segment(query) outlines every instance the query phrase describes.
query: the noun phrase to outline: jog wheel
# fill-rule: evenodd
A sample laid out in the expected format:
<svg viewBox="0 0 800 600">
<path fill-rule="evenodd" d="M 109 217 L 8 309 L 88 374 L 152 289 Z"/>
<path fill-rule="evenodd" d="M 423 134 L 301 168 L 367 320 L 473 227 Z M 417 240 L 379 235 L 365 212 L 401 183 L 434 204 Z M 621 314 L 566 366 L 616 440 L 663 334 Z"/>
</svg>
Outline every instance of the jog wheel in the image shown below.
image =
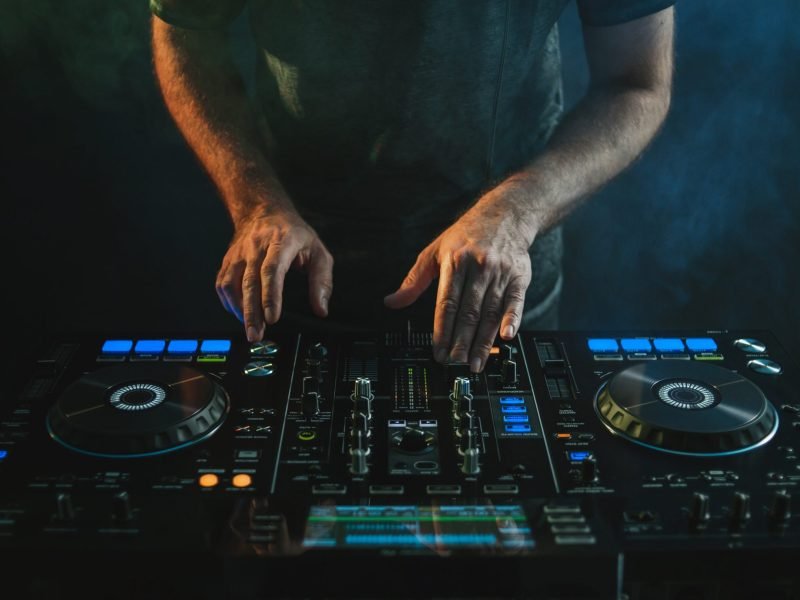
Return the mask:
<svg viewBox="0 0 800 600">
<path fill-rule="evenodd" d="M 229 410 L 229 401 L 224 389 L 202 372 L 189 367 L 162 363 L 147 365 L 117 365 L 86 374 L 67 388 L 48 412 L 47 427 L 52 438 L 67 448 L 82 453 L 107 457 L 139 457 L 166 453 L 186 447 L 209 437 L 221 426 Z"/>
<path fill-rule="evenodd" d="M 715 456 L 746 452 L 766 443 L 774 436 L 778 426 L 778 412 L 753 382 L 725 368 L 696 362 L 672 363 L 658 361 L 639 364 L 616 373 L 598 392 L 595 399 L 595 409 L 603 425 L 613 434 L 642 445 L 667 452 L 686 455 Z"/>
</svg>

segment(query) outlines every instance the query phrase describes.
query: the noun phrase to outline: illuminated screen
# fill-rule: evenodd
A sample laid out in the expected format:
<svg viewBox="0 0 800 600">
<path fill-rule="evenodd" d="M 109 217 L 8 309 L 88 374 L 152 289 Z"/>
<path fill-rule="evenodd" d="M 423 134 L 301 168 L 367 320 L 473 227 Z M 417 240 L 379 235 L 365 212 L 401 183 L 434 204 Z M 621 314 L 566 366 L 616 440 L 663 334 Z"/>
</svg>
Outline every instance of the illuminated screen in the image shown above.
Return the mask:
<svg viewBox="0 0 800 600">
<path fill-rule="evenodd" d="M 532 549 L 535 545 L 527 519 L 520 505 L 432 506 L 339 506 L 312 506 L 307 522 L 303 544 L 305 548 L 391 549 L 438 553 L 461 549 L 482 549 L 491 552 L 518 552 Z"/>
</svg>

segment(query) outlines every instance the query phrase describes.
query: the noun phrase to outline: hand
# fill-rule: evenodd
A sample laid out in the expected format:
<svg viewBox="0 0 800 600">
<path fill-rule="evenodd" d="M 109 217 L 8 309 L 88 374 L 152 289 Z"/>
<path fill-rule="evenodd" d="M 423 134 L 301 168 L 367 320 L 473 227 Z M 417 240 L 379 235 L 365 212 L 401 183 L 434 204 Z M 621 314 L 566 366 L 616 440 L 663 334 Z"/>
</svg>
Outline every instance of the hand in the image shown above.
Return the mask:
<svg viewBox="0 0 800 600">
<path fill-rule="evenodd" d="M 433 342 L 434 356 L 437 361 L 469 362 L 471 371 L 482 372 L 499 328 L 502 339 L 509 340 L 518 331 L 523 311 L 525 292 L 531 280 L 531 266 L 528 249 L 533 240 L 535 230 L 514 215 L 513 204 L 495 196 L 479 202 L 421 252 L 399 289 L 384 300 L 389 308 L 403 308 L 413 303 L 428 287 L 434 278 L 440 277 L 435 310 Z"/>
<path fill-rule="evenodd" d="M 273 325 L 281 315 L 284 278 L 290 267 L 303 269 L 308 273 L 309 299 L 313 312 L 320 317 L 327 316 L 329 299 L 333 288 L 332 276 L 333 258 L 315 232 L 295 211 L 285 211 L 252 217 L 237 224 L 233 239 L 224 257 L 216 281 L 216 291 L 224 307 L 244 323 L 248 342 L 262 340 L 266 324 Z"/>
</svg>

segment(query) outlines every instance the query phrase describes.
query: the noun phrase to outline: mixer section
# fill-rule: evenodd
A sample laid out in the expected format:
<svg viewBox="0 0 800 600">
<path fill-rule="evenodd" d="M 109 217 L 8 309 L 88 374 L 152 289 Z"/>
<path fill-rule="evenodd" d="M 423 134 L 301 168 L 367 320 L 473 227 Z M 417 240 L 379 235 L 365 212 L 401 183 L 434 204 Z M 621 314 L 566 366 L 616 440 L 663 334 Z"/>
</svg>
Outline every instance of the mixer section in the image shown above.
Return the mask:
<svg viewBox="0 0 800 600">
<path fill-rule="evenodd" d="M 431 497 L 548 495 L 556 492 L 547 445 L 519 347 L 515 344 L 496 345 L 484 373 L 473 374 L 466 364 L 439 365 L 432 359 L 431 334 L 412 333 L 329 339 L 301 338 L 298 364 L 286 413 L 280 459 L 273 492 L 322 496 L 400 496 Z"/>
</svg>

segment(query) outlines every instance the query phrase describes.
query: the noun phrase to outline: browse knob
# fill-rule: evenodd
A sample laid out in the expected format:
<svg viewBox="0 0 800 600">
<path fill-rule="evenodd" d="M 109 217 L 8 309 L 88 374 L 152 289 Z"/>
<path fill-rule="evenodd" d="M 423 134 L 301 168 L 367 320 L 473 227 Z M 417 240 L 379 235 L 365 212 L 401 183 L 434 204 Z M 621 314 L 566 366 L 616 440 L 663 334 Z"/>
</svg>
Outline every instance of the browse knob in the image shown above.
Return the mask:
<svg viewBox="0 0 800 600">
<path fill-rule="evenodd" d="M 690 524 L 696 529 L 704 527 L 710 519 L 710 500 L 708 495 L 699 492 L 695 492 L 692 497 L 691 503 L 689 509 Z"/>
</svg>

